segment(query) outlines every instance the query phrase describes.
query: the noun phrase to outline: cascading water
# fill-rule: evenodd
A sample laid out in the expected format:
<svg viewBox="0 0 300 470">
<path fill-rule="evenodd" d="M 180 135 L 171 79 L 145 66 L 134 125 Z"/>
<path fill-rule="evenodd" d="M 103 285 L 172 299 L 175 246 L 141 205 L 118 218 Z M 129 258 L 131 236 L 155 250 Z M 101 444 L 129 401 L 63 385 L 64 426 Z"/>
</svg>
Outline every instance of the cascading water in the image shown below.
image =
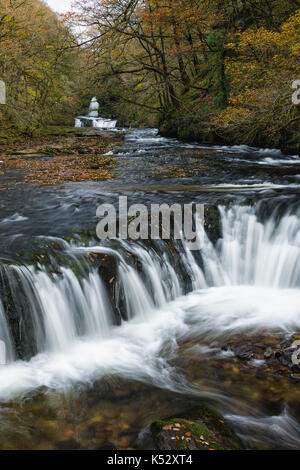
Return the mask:
<svg viewBox="0 0 300 470">
<path fill-rule="evenodd" d="M 65 234 L 51 229 L 57 222 L 67 226 L 66 215 L 70 210 L 70 219 L 74 217 L 76 229 L 85 225 L 94 215 L 96 191 L 100 200 L 111 201 L 115 193 L 104 196 L 107 187 L 87 185 L 63 197 L 63 213 L 59 212 L 59 199 L 52 199 L 46 207 L 51 221 L 43 233 L 52 233 L 53 237 L 42 236 L 38 231 L 30 235 L 34 240 L 34 247 L 43 247 L 43 257 L 36 262 L 3 263 L 0 267 L 0 340 L 6 343 L 7 365 L 0 368 L 0 401 L 4 402 L 44 387 L 60 391 L 110 378 L 140 382 L 184 396 L 215 400 L 250 442 L 251 429 L 269 429 L 270 441 L 274 440 L 277 423 L 284 432 L 283 443 L 295 448 L 294 421 L 289 413 L 278 413 L 275 417 L 251 410 L 255 399 L 249 398 L 249 410 L 241 391 L 222 372 L 222 366 L 230 356 L 221 349 L 222 341 L 234 335 L 246 338 L 253 334 L 288 336 L 300 330 L 300 214 L 293 196 L 289 205 L 288 194 L 280 194 L 280 180 L 265 184 L 266 178 L 262 174 L 258 190 L 254 180 L 242 187 L 261 192 L 261 200 L 250 206 L 243 192 L 240 203 L 218 205 L 218 230 L 204 234 L 201 253 L 191 252 L 185 242 L 130 242 L 118 240 L 101 244 L 77 235 L 69 244 L 61 238 Z M 179 142 L 157 137 L 155 131 L 135 132 L 128 139 L 119 157 L 123 170 L 130 151 L 134 148 L 134 160 L 138 159 L 143 149 L 147 148 L 146 165 L 155 164 L 165 145 L 174 146 Z M 22 212 L 23 193 L 13 214 L 6 214 L 0 225 L 13 246 L 17 246 L 27 225 L 34 224 L 33 211 Z M 233 161 L 242 149 L 236 147 L 218 162 L 216 155 L 206 157 L 222 168 L 227 158 L 232 172 Z M 107 278 L 96 262 L 105 257 L 113 259 L 114 271 Z M 190 377 L 182 364 L 188 358 L 195 361 L 199 380 Z M 158 201 L 157 187 L 144 192 L 145 185 L 138 194 L 148 202 Z M 134 182 L 139 177 L 130 162 L 125 178 Z M 199 183 L 187 200 L 205 201 L 207 192 L 198 199 Z M 214 204 L 223 178 L 223 172 L 217 185 L 209 189 Z M 164 198 L 174 201 L 178 188 L 174 186 L 169 194 L 164 186 Z M 250 158 L 261 159 L 267 155 L 257 152 Z M 194 148 L 192 144 L 181 144 L 187 152 Z M 241 162 L 247 160 L 248 149 L 244 149 Z M 208 368 L 211 359 L 219 362 Z M 267 164 L 260 161 L 256 162 L 264 169 Z M 35 206 L 36 213 L 40 214 L 41 206 Z M 184 190 L 177 197 L 185 198 Z M 18 246 L 13 252 L 23 251 Z M 205 192 L 208 188 L 201 182 Z M 56 249 L 49 248 L 52 242 Z"/>
<path fill-rule="evenodd" d="M 274 213 L 264 222 L 259 220 L 255 207 L 247 206 L 234 206 L 228 209 L 223 206 L 219 206 L 222 228 L 222 237 L 214 247 L 207 236 L 204 237 L 204 244 L 201 251 L 203 259 L 203 273 L 194 262 L 189 253 L 187 260 L 189 264 L 193 264 L 193 271 L 195 278 L 195 283 L 200 287 L 230 285 L 243 285 L 280 288 L 300 288 L 300 220 L 299 215 L 286 213 L 279 221 Z"/>
<path fill-rule="evenodd" d="M 89 108 L 89 112 L 87 116 L 79 116 L 75 118 L 75 127 L 82 128 L 80 127 L 91 126 L 96 128 L 105 129 L 114 129 L 117 124 L 117 120 L 107 119 L 100 117 L 98 113 L 99 108 L 99 104 L 95 96 L 91 100 Z"/>
<path fill-rule="evenodd" d="M 119 260 L 118 279 L 115 298 L 117 303 L 123 302 L 124 316 L 130 321 L 151 322 L 154 312 L 176 308 L 185 313 L 191 308 L 205 321 L 209 323 L 213 314 L 217 333 L 217 325 L 221 321 L 220 330 L 241 325 L 273 326 L 280 329 L 290 324 L 294 327 L 300 326 L 298 322 L 300 291 L 300 220 L 296 215 L 288 214 L 282 217 L 280 221 L 274 216 L 263 223 L 259 219 L 253 206 L 234 206 L 229 208 L 219 207 L 223 236 L 215 246 L 206 235 L 202 249 L 202 267 L 197 263 L 192 253 L 183 243 L 181 255 L 187 279 L 191 279 L 192 291 L 188 296 L 182 296 L 185 282 L 176 272 L 170 261 L 171 256 L 166 247 L 164 256 L 160 257 L 155 250 L 149 251 L 140 244 L 132 245 L 122 242 L 125 250 L 130 249 L 141 265 L 140 271 L 128 264 L 118 251 L 95 246 L 84 248 L 69 246 L 70 252 L 92 251 L 112 254 Z M 112 306 L 98 271 L 93 269 L 80 279 L 71 268 L 60 267 L 61 274 L 53 277 L 44 270 L 36 272 L 33 268 L 6 266 L 2 271 L 19 311 L 19 321 L 26 321 L 21 304 L 29 305 L 30 324 L 33 329 L 37 354 L 46 351 L 66 351 L 77 338 L 95 338 L 99 340 L 109 337 L 113 323 Z M 12 350 L 8 322 L 1 307 L 1 332 Z M 20 284 L 23 301 L 18 293 Z M 184 321 L 189 322 L 187 313 Z M 13 353 L 9 351 L 9 357 L 13 357 Z M 290 301 L 285 305 L 288 295 Z"/>
<path fill-rule="evenodd" d="M 223 238 L 220 242 L 218 247 L 221 270 L 225 284 L 238 285 L 243 284 L 259 286 L 266 286 L 278 288 L 300 288 L 300 216 L 287 214 L 279 221 L 274 215 L 264 222 L 259 221 L 254 209 L 246 206 L 235 206 L 227 211 L 221 207 L 221 212 L 223 224 Z M 213 283 L 217 284 L 215 278 Z"/>
<path fill-rule="evenodd" d="M 14 356 L 13 345 L 11 336 L 8 323 L 6 318 L 5 313 L 2 303 L 0 299 L 0 339 L 2 342 L 1 352 L 3 356 L 1 359 L 4 363 L 10 363 L 14 360 Z"/>
<path fill-rule="evenodd" d="M 73 340 L 78 336 L 99 337 L 104 337 L 108 332 L 112 317 L 109 301 L 102 282 L 97 272 L 90 272 L 88 277 L 81 282 L 72 270 L 62 268 L 62 279 L 58 282 L 54 283 L 49 277 L 47 273 L 43 272 L 34 277 L 34 284 L 39 296 L 42 315 L 46 334 L 45 343 L 46 349 L 59 350 L 67 350 Z"/>
<path fill-rule="evenodd" d="M 202 327 L 217 336 L 227 331 L 241 331 L 245 333 L 262 328 L 293 331 L 300 327 L 300 221 L 299 214 L 287 213 L 278 220 L 278 214 L 274 213 L 263 221 L 258 217 L 259 206 L 234 206 L 229 208 L 219 207 L 222 226 L 222 237 L 214 246 L 206 235 L 202 250 L 203 268 L 196 268 L 195 282 L 201 289 L 188 296 L 186 305 L 193 311 L 191 315 L 203 322 Z"/>
</svg>

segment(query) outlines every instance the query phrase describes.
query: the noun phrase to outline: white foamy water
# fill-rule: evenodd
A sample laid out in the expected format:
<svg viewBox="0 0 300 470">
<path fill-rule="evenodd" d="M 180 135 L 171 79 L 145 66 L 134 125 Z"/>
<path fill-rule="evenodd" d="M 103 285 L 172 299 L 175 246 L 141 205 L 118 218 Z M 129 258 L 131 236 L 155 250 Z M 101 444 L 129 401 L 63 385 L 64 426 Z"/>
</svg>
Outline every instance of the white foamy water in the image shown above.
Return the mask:
<svg viewBox="0 0 300 470">
<path fill-rule="evenodd" d="M 269 331 L 282 331 L 291 332 L 300 327 L 300 289 L 281 289 L 250 286 L 225 286 L 221 287 L 214 287 L 191 293 L 179 302 L 177 308 L 185 309 L 186 321 L 191 324 L 189 331 L 190 336 L 202 335 L 216 339 L 226 333 L 241 333 L 246 334 L 265 329 Z"/>
<path fill-rule="evenodd" d="M 284 449 L 298 449 L 299 447 L 300 434 L 299 425 L 292 415 L 292 411 L 286 406 L 283 411 L 278 415 L 276 415 L 265 417 L 247 416 L 243 416 L 228 414 L 226 417 L 235 427 L 243 438 L 249 443 L 255 446 L 263 441 L 268 441 L 273 444 L 276 439 L 277 448 L 280 446 Z"/>
<path fill-rule="evenodd" d="M 13 362 L 14 358 L 14 352 L 13 350 L 11 336 L 8 323 L 5 314 L 5 312 L 0 298 L 0 339 L 2 343 L 0 346 L 0 351 L 1 355 L 0 358 L 1 365 L 6 364 Z"/>
<path fill-rule="evenodd" d="M 126 317 L 118 327 L 113 324 L 112 306 L 98 272 L 93 269 L 87 274 L 80 275 L 70 268 L 61 268 L 61 275 L 51 276 L 44 271 L 36 272 L 33 268 L 13 267 L 1 268 L 16 300 L 19 292 L 18 285 L 22 287 L 22 296 L 29 302 L 38 354 L 29 361 L 15 361 L 0 369 L 0 399 L 6 400 L 19 394 L 23 394 L 41 385 L 61 389 L 77 382 L 90 382 L 99 377 L 114 374 L 123 377 L 145 381 L 173 390 L 180 389 L 178 374 L 169 361 L 176 353 L 178 340 L 185 338 L 217 338 L 233 332 L 247 333 L 259 330 L 291 332 L 300 327 L 300 219 L 298 215 L 287 213 L 279 219 L 273 215 L 263 222 L 258 217 L 255 208 L 247 206 L 234 206 L 229 209 L 220 208 L 223 236 L 215 247 L 205 236 L 202 251 L 202 266 L 197 263 L 193 254 L 185 247 L 181 254 L 187 275 L 191 280 L 192 292 L 184 296 L 184 280 L 171 264 L 172 256 L 167 252 L 162 256 L 138 244 L 123 243 L 123 249 L 132 252 L 142 266 L 141 272 L 126 262 L 120 250 L 100 246 L 88 247 L 74 247 L 65 243 L 61 245 L 70 256 L 87 251 L 105 253 L 116 258 L 119 268 L 116 299 L 124 309 Z M 12 360 L 14 356 L 14 346 L 9 331 L 9 322 L 0 303 L 0 325 L 2 337 L 6 339 Z M 198 393 L 211 393 L 200 389 Z"/>
<path fill-rule="evenodd" d="M 23 216 L 17 213 L 16 213 L 11 216 L 3 219 L 0 223 L 6 223 L 21 222 L 29 219 L 28 218 L 28 217 Z"/>
<path fill-rule="evenodd" d="M 275 159 L 270 157 L 265 158 L 261 161 L 258 162 L 259 164 L 264 165 L 278 166 L 291 165 L 298 165 L 300 164 L 300 160 L 299 156 L 293 156 L 284 159 L 278 158 Z"/>
</svg>

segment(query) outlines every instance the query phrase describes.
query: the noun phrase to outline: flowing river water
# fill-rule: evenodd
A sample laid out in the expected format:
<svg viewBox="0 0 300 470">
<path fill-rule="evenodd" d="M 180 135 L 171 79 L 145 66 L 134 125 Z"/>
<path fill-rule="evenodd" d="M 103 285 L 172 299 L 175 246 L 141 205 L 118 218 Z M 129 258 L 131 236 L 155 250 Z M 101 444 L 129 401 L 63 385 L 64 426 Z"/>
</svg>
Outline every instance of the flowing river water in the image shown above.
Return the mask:
<svg viewBox="0 0 300 470">
<path fill-rule="evenodd" d="M 264 357 L 245 363 L 238 361 L 230 349 L 222 347 L 228 339 L 238 337 L 243 345 L 250 337 L 258 337 L 262 343 L 287 341 L 300 331 L 300 163 L 299 156 L 283 156 L 280 151 L 239 146 L 227 147 L 185 143 L 159 136 L 155 129 L 127 131 L 124 144 L 111 152 L 116 163 L 113 181 L 70 183 L 64 185 L 41 187 L 23 182 L 21 172 L 8 171 L 1 175 L 0 226 L 0 339 L 6 343 L 7 365 L 0 365 L 0 449 L 121 448 L 154 448 L 149 426 L 156 419 L 184 413 L 202 403 L 212 403 L 226 418 L 241 438 L 246 448 L 261 449 L 300 448 L 300 393 L 298 376 L 288 377 L 269 373 L 264 366 Z M 96 209 L 102 203 L 117 204 L 120 195 L 127 195 L 129 204 L 176 203 L 204 203 L 208 214 L 207 230 L 200 252 L 192 252 L 185 243 L 157 241 L 150 242 L 115 240 L 100 242 L 94 235 L 97 222 Z M 114 271 L 109 281 L 103 277 L 97 260 L 113 260 Z"/>
</svg>

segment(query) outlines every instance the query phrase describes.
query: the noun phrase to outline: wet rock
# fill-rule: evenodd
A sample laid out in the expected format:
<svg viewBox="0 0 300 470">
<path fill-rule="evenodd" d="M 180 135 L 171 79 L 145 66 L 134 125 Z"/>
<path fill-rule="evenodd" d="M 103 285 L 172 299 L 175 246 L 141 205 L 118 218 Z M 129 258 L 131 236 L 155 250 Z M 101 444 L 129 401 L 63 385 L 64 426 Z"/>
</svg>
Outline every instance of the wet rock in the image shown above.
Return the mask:
<svg viewBox="0 0 300 470">
<path fill-rule="evenodd" d="M 268 347 L 264 353 L 264 358 L 268 359 L 272 357 L 273 353 L 273 352 L 272 348 Z"/>
<path fill-rule="evenodd" d="M 118 267 L 117 262 L 115 257 L 108 255 L 99 254 L 95 253 L 95 254 L 91 253 L 90 259 L 94 258 L 94 265 L 96 262 L 98 271 L 102 280 L 110 293 L 113 294 L 113 289 L 118 277 Z"/>
<path fill-rule="evenodd" d="M 90 262 L 94 269 L 97 269 L 98 273 L 102 280 L 107 291 L 108 297 L 111 301 L 111 306 L 115 316 L 114 321 L 115 324 L 119 325 L 121 321 L 122 317 L 117 305 L 116 300 L 116 287 L 118 279 L 118 264 L 117 260 L 114 256 L 106 254 L 91 251 L 86 253 L 86 259 Z"/>
<path fill-rule="evenodd" d="M 186 417 L 174 418 L 154 422 L 151 426 L 151 430 L 157 450 L 236 450 L 243 449 L 243 445 L 232 429 L 226 423 L 221 415 L 212 408 L 201 408 Z"/>
<path fill-rule="evenodd" d="M 208 205 L 210 206 L 205 206 L 205 231 L 212 243 L 216 243 L 222 236 L 221 216 L 217 207 L 218 206 Z"/>
<path fill-rule="evenodd" d="M 32 307 L 26 294 L 24 284 L 22 283 L 18 272 L 9 266 L 3 265 L 0 269 L 0 297 L 3 304 L 6 317 L 9 326 L 10 332 L 14 346 L 14 350 L 17 358 L 22 359 L 29 359 L 37 353 L 37 346 L 35 334 L 34 321 L 32 311 Z M 37 308 L 37 302 L 33 295 L 32 303 L 33 302 Z"/>
<path fill-rule="evenodd" d="M 254 356 L 254 354 L 252 350 L 251 349 L 247 349 L 245 350 L 241 349 L 236 352 L 236 356 L 240 359 L 245 360 L 249 360 L 253 358 Z"/>
<path fill-rule="evenodd" d="M 270 374 L 289 376 L 293 378 L 297 378 L 297 374 L 300 373 L 300 366 L 293 363 L 293 357 L 294 349 L 291 347 L 293 343 L 299 335 L 296 334 L 291 337 L 279 336 L 277 334 L 273 336 L 267 335 L 262 332 L 259 334 L 247 337 L 238 336 L 234 336 L 222 343 L 221 348 L 224 351 L 231 351 L 235 356 L 237 358 L 252 367 L 262 367 L 263 371 Z"/>
</svg>

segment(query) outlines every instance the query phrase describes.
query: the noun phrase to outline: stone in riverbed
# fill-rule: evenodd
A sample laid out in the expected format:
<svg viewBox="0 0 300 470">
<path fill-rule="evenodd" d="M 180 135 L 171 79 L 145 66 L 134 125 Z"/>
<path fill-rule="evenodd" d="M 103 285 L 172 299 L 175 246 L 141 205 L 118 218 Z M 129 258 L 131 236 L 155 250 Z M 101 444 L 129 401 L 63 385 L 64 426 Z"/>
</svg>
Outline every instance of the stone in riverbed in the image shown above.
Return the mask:
<svg viewBox="0 0 300 470">
<path fill-rule="evenodd" d="M 197 411 L 192 413 L 192 417 L 184 418 L 172 418 L 154 422 L 151 426 L 151 430 L 157 450 L 238 450 L 243 449 L 243 445 L 232 429 L 225 422 L 222 416 L 217 413 L 213 408 L 199 408 Z"/>
</svg>

